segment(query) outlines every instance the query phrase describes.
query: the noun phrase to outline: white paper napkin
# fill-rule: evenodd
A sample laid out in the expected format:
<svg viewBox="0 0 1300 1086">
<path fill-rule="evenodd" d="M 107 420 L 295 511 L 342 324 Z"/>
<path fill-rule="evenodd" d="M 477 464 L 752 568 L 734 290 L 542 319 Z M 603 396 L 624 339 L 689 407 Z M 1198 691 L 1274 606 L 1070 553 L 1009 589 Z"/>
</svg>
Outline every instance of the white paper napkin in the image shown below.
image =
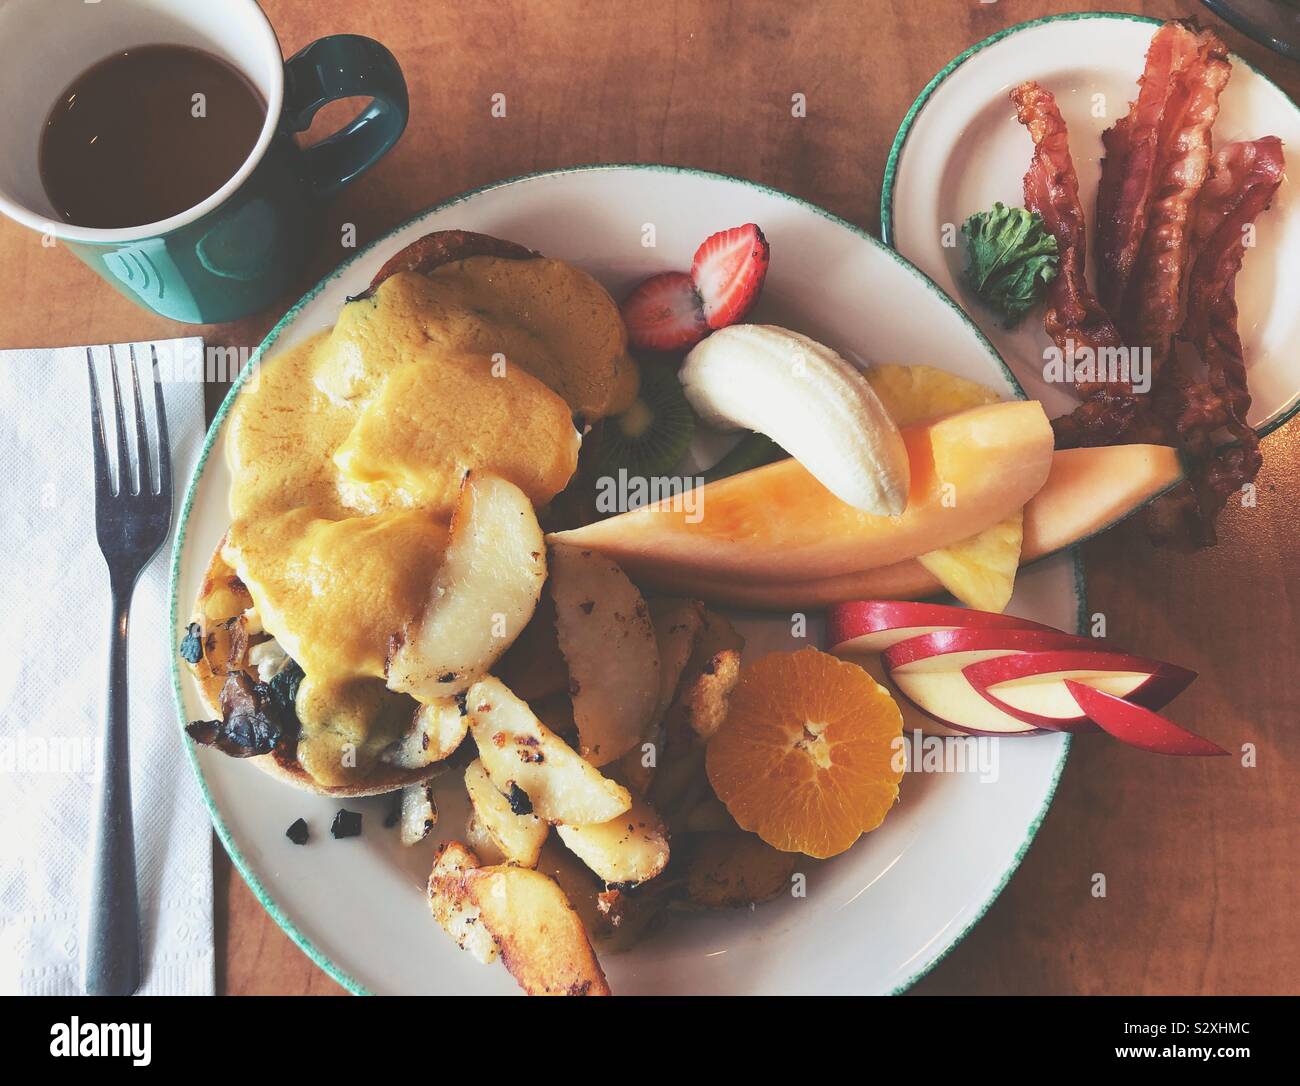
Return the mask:
<svg viewBox="0 0 1300 1086">
<path fill-rule="evenodd" d="M 90 416 L 85 347 L 0 351 L 0 732 L 0 990 L 5 994 L 76 994 L 80 991 L 92 797 L 104 709 L 110 617 L 107 573 L 95 537 Z M 172 694 L 167 588 L 172 545 L 170 538 L 139 578 L 131 612 L 129 657 L 132 787 L 144 961 L 143 994 L 212 994 L 213 987 L 211 828 L 179 738 Z M 176 513 L 204 434 L 201 339 L 158 342 L 170 438 Z M 107 417 L 112 413 L 106 347 L 95 347 L 99 386 Z M 130 401 L 126 347 L 117 347 L 125 401 Z M 152 420 L 152 396 L 141 367 L 146 419 Z M 149 344 L 135 344 L 138 361 L 149 360 Z"/>
</svg>

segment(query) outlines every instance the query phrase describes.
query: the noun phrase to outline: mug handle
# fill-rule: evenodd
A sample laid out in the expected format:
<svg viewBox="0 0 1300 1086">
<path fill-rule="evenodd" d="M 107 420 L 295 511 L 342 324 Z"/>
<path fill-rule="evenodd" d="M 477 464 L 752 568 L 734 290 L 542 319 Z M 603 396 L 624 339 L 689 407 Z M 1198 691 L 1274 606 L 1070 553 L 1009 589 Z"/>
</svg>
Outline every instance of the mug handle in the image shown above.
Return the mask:
<svg viewBox="0 0 1300 1086">
<path fill-rule="evenodd" d="M 356 96 L 372 97 L 371 104 L 342 129 L 303 151 L 309 185 L 320 198 L 330 197 L 374 165 L 397 141 L 406 126 L 409 108 L 407 86 L 393 53 L 377 41 L 359 35 L 341 34 L 321 38 L 302 49 L 285 63 L 285 94 L 280 129 L 285 134 L 307 131 L 320 107 L 338 99 Z"/>
</svg>

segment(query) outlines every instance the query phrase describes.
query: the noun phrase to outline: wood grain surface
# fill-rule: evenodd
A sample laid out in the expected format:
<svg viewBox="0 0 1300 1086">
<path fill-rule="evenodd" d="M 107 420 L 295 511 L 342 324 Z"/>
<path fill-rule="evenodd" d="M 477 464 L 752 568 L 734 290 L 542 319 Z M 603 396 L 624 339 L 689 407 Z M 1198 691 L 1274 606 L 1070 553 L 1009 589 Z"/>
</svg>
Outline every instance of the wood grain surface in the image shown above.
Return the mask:
<svg viewBox="0 0 1300 1086">
<path fill-rule="evenodd" d="M 252 348 L 297 295 L 347 254 L 337 246 L 342 223 L 354 223 L 362 246 L 420 209 L 467 188 L 519 173 L 585 162 L 658 161 L 722 171 L 786 190 L 877 232 L 882 169 L 891 140 L 911 101 L 934 73 L 972 42 L 1024 19 L 1093 5 L 1032 0 L 909 0 L 817 3 L 636 0 L 389 0 L 263 0 L 287 56 L 324 33 L 353 32 L 377 37 L 396 53 L 411 87 L 411 124 L 397 149 L 329 209 L 320 250 L 292 296 L 256 318 L 200 329 L 210 344 Z M 1267 438 L 1257 507 L 1228 511 L 1219 548 L 1189 556 L 1152 551 L 1135 525 L 1122 526 L 1086 548 L 1090 610 L 1106 615 L 1109 636 L 1127 647 L 1196 668 L 1202 677 L 1177 703 L 1178 719 L 1235 752 L 1252 743 L 1256 760 L 1159 758 L 1104 741 L 1077 741 L 1051 811 L 1023 865 L 979 926 L 914 991 L 918 993 L 1300 993 L 1300 745 L 1297 741 L 1300 563 L 1296 527 L 1300 498 L 1300 423 Z M 110 290 L 63 248 L 44 249 L 34 234 L 0 220 L 0 347 L 50 346 L 191 334 L 195 329 L 150 316 Z M 270 921 L 216 845 L 218 990 L 229 993 L 325 994 L 341 991 Z M 1300 69 L 1223 27 L 1229 45 L 1296 96 Z M 1154 1 L 1125 6 L 1160 18 L 1192 13 L 1217 24 L 1197 3 Z M 508 94 L 508 119 L 489 118 L 489 96 Z M 789 106 L 794 92 L 807 95 L 807 117 L 793 120 Z M 1106 875 L 1106 897 L 1092 895 L 1095 874 Z"/>
</svg>

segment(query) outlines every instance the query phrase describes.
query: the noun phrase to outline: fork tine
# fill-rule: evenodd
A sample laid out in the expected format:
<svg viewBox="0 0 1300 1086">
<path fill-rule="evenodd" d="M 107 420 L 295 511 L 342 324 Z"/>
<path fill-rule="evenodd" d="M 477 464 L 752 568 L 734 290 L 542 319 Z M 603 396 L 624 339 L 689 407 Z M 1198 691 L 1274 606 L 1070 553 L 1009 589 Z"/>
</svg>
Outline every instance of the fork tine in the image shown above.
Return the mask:
<svg viewBox="0 0 1300 1086">
<path fill-rule="evenodd" d="M 93 354 L 88 346 L 86 352 L 87 371 L 91 404 L 93 457 L 97 495 L 112 495 L 112 479 L 108 463 L 101 405 L 94 368 Z"/>
<path fill-rule="evenodd" d="M 156 345 L 151 344 L 151 367 L 155 394 L 156 426 L 158 441 L 158 454 L 157 458 L 159 481 L 158 493 L 172 496 L 172 484 L 170 460 L 170 449 L 162 384 L 160 376 Z"/>
<path fill-rule="evenodd" d="M 138 485 L 135 492 L 147 495 L 153 493 L 153 487 L 149 451 L 147 440 L 147 429 L 144 417 L 135 350 L 133 344 L 128 347 L 129 355 L 135 419 L 136 456 Z"/>
<path fill-rule="evenodd" d="M 132 490 L 132 476 L 130 459 L 126 440 L 124 414 L 117 367 L 116 353 L 110 345 L 109 353 L 115 416 L 116 442 L 118 459 L 116 495 L 139 492 Z"/>
</svg>

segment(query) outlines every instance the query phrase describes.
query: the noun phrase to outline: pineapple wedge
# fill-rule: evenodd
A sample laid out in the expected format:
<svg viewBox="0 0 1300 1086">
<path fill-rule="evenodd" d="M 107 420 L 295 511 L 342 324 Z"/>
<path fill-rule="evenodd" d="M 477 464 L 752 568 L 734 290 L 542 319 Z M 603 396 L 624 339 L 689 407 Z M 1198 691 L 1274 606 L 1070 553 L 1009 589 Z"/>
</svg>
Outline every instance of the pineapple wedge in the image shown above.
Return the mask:
<svg viewBox="0 0 1300 1086">
<path fill-rule="evenodd" d="M 1022 540 L 1023 512 L 1018 512 L 970 538 L 918 556 L 918 561 L 955 597 L 967 606 L 980 610 L 1000 613 L 1005 609 L 1011 597 L 1020 560 Z"/>
<path fill-rule="evenodd" d="M 1001 398 L 996 392 L 977 383 L 931 366 L 921 365 L 873 364 L 866 371 L 868 382 L 898 427 L 904 427 L 978 406 L 998 402 Z"/>
<path fill-rule="evenodd" d="M 972 537 L 917 557 L 919 562 L 956 598 L 971 608 L 1001 613 L 1010 601 L 1021 553 L 1023 513 L 1018 512 Z M 998 394 L 980 384 L 926 365 L 907 366 L 883 364 L 871 366 L 867 373 L 868 381 L 898 426 L 902 427 L 999 400 Z"/>
</svg>

